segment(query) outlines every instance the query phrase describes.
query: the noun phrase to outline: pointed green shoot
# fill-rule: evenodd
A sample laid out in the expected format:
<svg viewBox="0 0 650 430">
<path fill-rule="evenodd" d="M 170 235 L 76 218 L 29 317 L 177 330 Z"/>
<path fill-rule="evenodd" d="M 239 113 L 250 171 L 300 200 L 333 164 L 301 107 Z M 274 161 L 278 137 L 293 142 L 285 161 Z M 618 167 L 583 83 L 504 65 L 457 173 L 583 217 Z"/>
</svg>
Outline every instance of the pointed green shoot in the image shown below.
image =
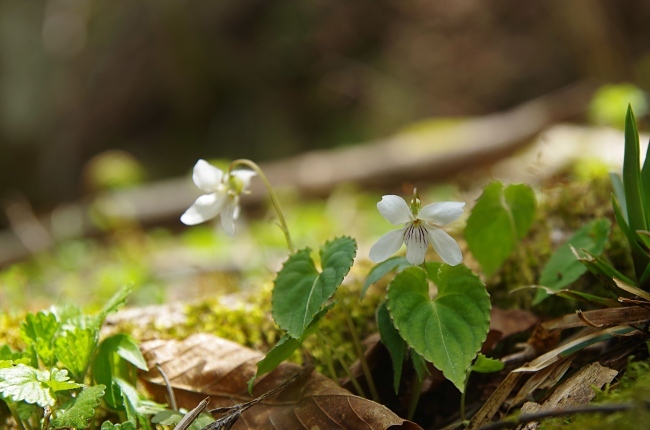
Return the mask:
<svg viewBox="0 0 650 430">
<path fill-rule="evenodd" d="M 628 223 L 632 230 L 647 230 L 647 225 L 644 208 L 643 186 L 641 178 L 639 136 L 631 106 L 628 107 L 625 124 L 625 143 L 623 173 L 623 183 L 625 191 Z"/>
</svg>

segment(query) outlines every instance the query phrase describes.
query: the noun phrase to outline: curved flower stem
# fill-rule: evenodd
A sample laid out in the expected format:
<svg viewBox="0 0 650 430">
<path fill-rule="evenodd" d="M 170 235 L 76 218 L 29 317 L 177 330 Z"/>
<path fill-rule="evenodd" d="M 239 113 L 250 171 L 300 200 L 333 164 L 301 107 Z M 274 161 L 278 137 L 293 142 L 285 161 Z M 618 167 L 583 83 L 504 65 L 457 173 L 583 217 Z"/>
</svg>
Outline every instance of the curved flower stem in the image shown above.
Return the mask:
<svg viewBox="0 0 650 430">
<path fill-rule="evenodd" d="M 246 159 L 238 159 L 231 162 L 228 169 L 229 174 L 235 166 L 240 165 L 246 166 L 256 172 L 264 184 L 271 200 L 271 202 L 278 217 L 279 222 L 278 226 L 282 231 L 285 237 L 290 253 L 294 253 L 295 251 L 285 219 L 283 212 L 274 190 L 267 178 L 259 166 L 253 161 Z"/>
</svg>

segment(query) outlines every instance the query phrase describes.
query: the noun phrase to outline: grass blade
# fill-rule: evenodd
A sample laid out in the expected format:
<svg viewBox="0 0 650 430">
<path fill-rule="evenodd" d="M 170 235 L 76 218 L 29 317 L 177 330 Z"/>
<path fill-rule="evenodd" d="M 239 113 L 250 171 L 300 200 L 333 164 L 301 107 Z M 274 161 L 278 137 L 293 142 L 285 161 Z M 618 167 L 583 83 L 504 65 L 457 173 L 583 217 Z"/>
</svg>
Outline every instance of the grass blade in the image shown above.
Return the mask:
<svg viewBox="0 0 650 430">
<path fill-rule="evenodd" d="M 634 116 L 630 105 L 628 109 L 625 122 L 625 143 L 623 173 L 623 182 L 625 191 L 628 221 L 629 226 L 633 230 L 646 230 L 647 228 L 642 196 L 643 192 L 641 178 L 640 158 L 639 139 Z"/>
</svg>

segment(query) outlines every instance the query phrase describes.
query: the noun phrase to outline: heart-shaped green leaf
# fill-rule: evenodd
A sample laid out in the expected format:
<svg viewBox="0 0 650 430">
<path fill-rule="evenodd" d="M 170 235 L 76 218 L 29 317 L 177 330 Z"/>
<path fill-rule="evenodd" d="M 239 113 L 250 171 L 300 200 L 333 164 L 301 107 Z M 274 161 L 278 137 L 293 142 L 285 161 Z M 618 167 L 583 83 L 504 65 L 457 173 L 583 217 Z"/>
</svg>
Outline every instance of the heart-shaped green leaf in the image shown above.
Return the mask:
<svg viewBox="0 0 650 430">
<path fill-rule="evenodd" d="M 476 356 L 487 335 L 489 327 L 490 305 L 489 296 L 482 281 L 469 269 L 463 265 L 451 266 L 441 264 L 436 277 L 437 294 L 433 300 L 429 297 L 429 280 L 433 281 L 421 267 L 410 267 L 399 273 L 389 285 L 387 297 L 387 306 L 395 325 L 401 336 L 412 348 L 435 366 L 462 392 L 467 370 Z"/>
<path fill-rule="evenodd" d="M 532 225 L 534 218 L 536 203 L 534 192 L 527 184 L 513 184 L 505 188 L 500 182 L 493 182 L 484 188 L 483 193 L 472 210 L 466 224 L 465 235 L 470 250 L 479 262 L 485 274 L 489 276 L 496 272 L 513 251 L 519 241 L 523 239 Z"/>
<path fill-rule="evenodd" d="M 296 339 L 300 339 L 315 317 L 340 285 L 352 266 L 357 247 L 355 240 L 349 237 L 341 237 L 325 243 L 321 248 L 320 252 L 322 272 L 318 271 L 310 255 L 311 250 L 307 248 L 299 251 L 290 256 L 278 274 L 272 296 L 272 314 L 275 321 L 280 327 L 287 331 L 288 335 Z"/>
</svg>

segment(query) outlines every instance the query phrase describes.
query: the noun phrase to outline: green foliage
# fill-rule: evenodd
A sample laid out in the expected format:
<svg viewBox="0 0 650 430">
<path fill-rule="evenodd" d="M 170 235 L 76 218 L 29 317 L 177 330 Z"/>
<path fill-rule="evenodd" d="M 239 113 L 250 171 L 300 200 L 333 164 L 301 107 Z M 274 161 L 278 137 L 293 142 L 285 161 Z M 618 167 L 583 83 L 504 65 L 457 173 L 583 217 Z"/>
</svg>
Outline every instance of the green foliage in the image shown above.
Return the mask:
<svg viewBox="0 0 650 430">
<path fill-rule="evenodd" d="M 491 182 L 483 191 L 472 211 L 467 221 L 465 232 L 465 238 L 472 253 L 480 263 L 484 272 L 489 276 L 495 273 L 515 249 L 520 240 L 524 238 L 532 225 L 535 213 L 536 201 L 534 193 L 528 185 L 522 184 L 513 184 L 505 188 L 500 182 Z"/>
<path fill-rule="evenodd" d="M 305 339 L 315 333 L 318 327 L 320 321 L 335 304 L 331 302 L 318 312 L 314 319 L 308 328 L 299 339 L 294 338 L 285 333 L 274 347 L 266 354 L 264 358 L 257 363 L 257 370 L 255 375 L 248 383 L 249 392 L 251 392 L 253 384 L 258 377 L 273 370 L 292 355 L 302 344 Z"/>
<path fill-rule="evenodd" d="M 470 366 L 469 371 L 479 373 L 489 373 L 501 371 L 504 367 L 504 363 L 499 360 L 490 358 L 479 352 L 475 362 Z"/>
<path fill-rule="evenodd" d="M 385 301 L 378 307 L 376 312 L 377 325 L 382 343 L 384 344 L 390 353 L 394 372 L 393 377 L 395 394 L 397 394 L 399 388 L 403 365 L 407 350 L 407 345 L 393 324 L 387 307 Z"/>
<path fill-rule="evenodd" d="M 316 315 L 335 292 L 352 266 L 357 247 L 355 241 L 348 237 L 342 237 L 325 243 L 320 251 L 322 272 L 318 271 L 310 255 L 311 250 L 307 248 L 299 251 L 289 257 L 278 274 L 272 296 L 273 317 L 277 324 L 295 339 L 300 339 L 313 320 Z"/>
<path fill-rule="evenodd" d="M 51 313 L 40 312 L 36 314 L 28 314 L 25 320 L 21 325 L 20 335 L 23 340 L 27 345 L 32 345 L 40 359 L 44 362 L 46 366 L 53 366 L 55 357 L 54 346 L 54 338 L 60 328 L 60 324 L 55 315 Z"/>
<path fill-rule="evenodd" d="M 594 255 L 583 249 L 578 252 L 580 256 L 579 260 L 590 272 L 597 276 L 600 281 L 605 285 L 612 288 L 616 288 L 616 283 L 614 282 L 614 278 L 622 281 L 630 285 L 634 285 L 636 283 L 619 271 L 609 263 L 605 261 L 602 257 Z"/>
<path fill-rule="evenodd" d="M 351 268 L 357 248 L 356 240 L 348 237 L 341 237 L 325 243 L 320 249 L 321 273 L 317 270 L 308 248 L 299 251 L 290 256 L 276 277 L 272 298 L 272 312 L 274 320 L 286 332 L 279 341 L 258 364 L 257 372 L 247 385 L 250 393 L 252 386 L 257 377 L 274 369 L 297 349 L 307 337 L 314 333 L 319 322 L 332 307 L 331 303 L 327 303 L 334 294 Z"/>
<path fill-rule="evenodd" d="M 77 381 L 81 382 L 84 378 L 89 365 L 91 356 L 97 346 L 99 331 L 91 328 L 84 329 L 75 327 L 71 330 L 65 331 L 55 342 L 55 354 L 58 360 L 70 371 Z"/>
<path fill-rule="evenodd" d="M 409 346 L 440 370 L 462 392 L 464 388 L 466 372 L 474 359 L 487 335 L 489 324 L 490 303 L 488 294 L 482 281 L 464 265 L 452 266 L 428 263 L 426 271 L 419 267 L 408 268 L 399 273 L 389 285 L 387 297 L 387 308 L 400 335 Z M 429 295 L 429 280 L 437 285 L 437 294 L 432 300 Z"/>
<path fill-rule="evenodd" d="M 634 230 L 647 230 L 647 225 L 645 211 L 646 198 L 644 195 L 643 184 L 641 180 L 641 168 L 639 138 L 634 115 L 630 106 L 627 112 L 625 124 L 625 148 L 623 170 L 623 183 L 627 209 L 627 220 L 630 227 Z"/>
<path fill-rule="evenodd" d="M 69 381 L 69 378 L 67 374 L 67 370 L 60 370 L 56 368 L 53 368 L 50 373 L 50 379 L 46 383 L 50 388 L 54 392 L 63 391 L 80 388 L 84 385 Z"/>
<path fill-rule="evenodd" d="M 414 350 L 415 349 L 410 349 L 410 354 L 411 362 L 419 380 L 422 381 L 426 376 L 430 374 L 427 366 L 427 362 L 425 358 Z"/>
<path fill-rule="evenodd" d="M 148 370 L 146 363 L 140 352 L 135 340 L 126 334 L 119 333 L 103 340 L 100 344 L 96 355 L 92 364 L 92 369 L 94 380 L 99 384 L 106 386 L 106 391 L 105 400 L 109 406 L 115 409 L 125 410 L 126 406 L 120 381 L 128 380 L 132 380 L 129 363 L 143 370 Z"/>
<path fill-rule="evenodd" d="M 610 231 L 610 222 L 606 219 L 597 219 L 589 223 L 574 233 L 574 235 L 558 248 L 544 267 L 539 282 L 542 285 L 554 291 L 557 291 L 572 283 L 585 273 L 589 267 L 580 261 L 571 248 L 578 250 L 584 250 L 592 254 L 597 255 L 602 252 L 607 242 Z M 537 304 L 544 300 L 548 295 L 544 290 L 539 289 L 533 304 Z"/>
<path fill-rule="evenodd" d="M 56 401 L 53 391 L 48 384 L 50 377 L 50 372 L 39 370 L 27 365 L 20 364 L 15 366 L 0 369 L 0 392 L 3 398 L 15 402 L 19 402 L 24 401 L 31 404 L 36 404 L 42 407 L 53 406 Z"/>
<path fill-rule="evenodd" d="M 412 265 L 407 261 L 405 257 L 399 256 L 394 256 L 375 265 L 369 272 L 361 292 L 362 300 L 368 288 L 373 284 L 377 282 L 387 274 L 394 270 L 400 271 Z"/>
<path fill-rule="evenodd" d="M 87 428 L 89 420 L 93 418 L 96 410 L 100 404 L 105 391 L 105 386 L 101 385 L 96 385 L 91 387 L 87 387 L 83 389 L 68 408 L 60 410 L 50 424 L 54 428 Z"/>
<path fill-rule="evenodd" d="M 112 408 L 127 411 L 127 415 L 133 422 L 142 421 L 142 414 L 134 407 L 126 404 L 132 400 L 135 389 L 119 378 L 124 375 L 132 375 L 131 366 L 146 369 L 146 364 L 134 340 L 126 335 L 116 334 L 106 339 L 98 346 L 100 329 L 105 317 L 124 303 L 129 290 L 125 288 L 116 293 L 97 315 L 85 314 L 73 306 L 52 307 L 50 311 L 27 315 L 20 326 L 20 336 L 28 348 L 25 352 L 13 351 L 6 345 L 0 348 L 0 397 L 8 404 L 14 419 L 19 425 L 31 427 L 42 419 L 47 407 L 52 417 L 48 428 L 87 428 L 104 398 Z M 90 379 L 85 376 L 91 364 L 96 381 L 107 375 L 108 382 L 116 386 L 118 397 L 127 390 L 130 394 L 119 398 L 121 402 L 113 401 L 117 396 L 108 396 L 116 390 L 105 391 L 108 384 L 84 385 Z M 69 371 L 76 380 L 70 380 Z"/>
<path fill-rule="evenodd" d="M 108 300 L 106 302 L 97 317 L 98 321 L 98 325 L 101 326 L 105 320 L 106 316 L 116 311 L 125 304 L 127 299 L 132 292 L 131 286 L 126 286 L 122 288 Z"/>
<path fill-rule="evenodd" d="M 106 421 L 101 425 L 101 430 L 136 430 L 136 426 L 137 425 L 132 422 L 128 421 L 120 424 L 114 424 L 108 421 Z"/>
<path fill-rule="evenodd" d="M 646 289 L 650 288 L 650 284 L 643 276 L 650 262 L 650 255 L 644 247 L 643 240 L 639 235 L 639 231 L 647 231 L 650 224 L 650 147 L 647 152 L 642 168 L 641 161 L 639 139 L 636 123 L 631 106 L 628 106 L 625 122 L 625 149 L 622 179 L 622 194 L 620 190 L 620 183 L 617 188 L 619 197 L 613 197 L 613 203 L 617 222 L 625 234 L 630 245 L 635 272 L 638 281 L 645 281 L 640 286 Z M 624 201 L 620 197 L 624 195 Z M 619 182 L 615 180 L 615 185 Z"/>
</svg>

